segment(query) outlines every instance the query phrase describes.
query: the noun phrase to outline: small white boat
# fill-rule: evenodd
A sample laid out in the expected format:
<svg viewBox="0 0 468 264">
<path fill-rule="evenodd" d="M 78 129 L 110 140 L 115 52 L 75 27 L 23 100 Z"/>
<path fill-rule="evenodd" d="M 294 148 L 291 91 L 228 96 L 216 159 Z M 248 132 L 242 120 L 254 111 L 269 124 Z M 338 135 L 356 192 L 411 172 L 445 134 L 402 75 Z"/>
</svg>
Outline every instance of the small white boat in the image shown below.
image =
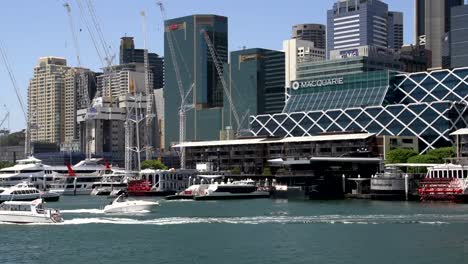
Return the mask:
<svg viewBox="0 0 468 264">
<path fill-rule="evenodd" d="M 58 201 L 60 197 L 60 194 L 52 192 L 47 192 L 39 191 L 32 183 L 28 182 L 22 182 L 14 186 L 7 188 L 2 188 L 0 191 L 0 202 L 9 201 L 32 201 L 41 198 L 47 202 L 51 202 Z"/>
<path fill-rule="evenodd" d="M 121 194 L 123 195 L 118 196 L 112 203 L 104 207 L 104 213 L 126 213 L 139 212 L 151 210 L 152 207 L 159 205 L 159 203 L 157 202 L 138 200 L 128 200 L 125 195 L 126 194 Z"/>
<path fill-rule="evenodd" d="M 55 223 L 64 222 L 58 210 L 54 209 L 45 208 L 44 204 L 42 199 L 36 199 L 36 200 L 29 202 L 10 201 L 0 204 L 0 222 L 17 223 L 25 224 L 30 223 Z"/>
</svg>

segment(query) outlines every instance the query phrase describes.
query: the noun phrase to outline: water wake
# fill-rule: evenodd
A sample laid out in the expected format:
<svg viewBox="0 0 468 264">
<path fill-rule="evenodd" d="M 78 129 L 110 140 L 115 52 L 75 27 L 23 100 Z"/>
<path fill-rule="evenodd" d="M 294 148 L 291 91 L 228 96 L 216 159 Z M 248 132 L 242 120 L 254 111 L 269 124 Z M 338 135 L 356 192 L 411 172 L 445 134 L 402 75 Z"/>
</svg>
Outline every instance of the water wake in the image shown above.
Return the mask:
<svg viewBox="0 0 468 264">
<path fill-rule="evenodd" d="M 406 224 L 439 225 L 449 224 L 454 222 L 459 223 L 468 223 L 468 215 L 456 215 L 452 216 L 436 215 L 323 215 L 319 216 L 266 216 L 244 217 L 172 217 L 152 219 L 139 219 L 112 217 L 77 218 L 66 220 L 62 223 L 52 225 L 72 225 L 95 224 L 130 225 L 156 225 L 160 226 L 175 225 L 202 224 L 236 224 L 247 225 L 270 224 L 339 224 L 350 225 Z"/>
</svg>

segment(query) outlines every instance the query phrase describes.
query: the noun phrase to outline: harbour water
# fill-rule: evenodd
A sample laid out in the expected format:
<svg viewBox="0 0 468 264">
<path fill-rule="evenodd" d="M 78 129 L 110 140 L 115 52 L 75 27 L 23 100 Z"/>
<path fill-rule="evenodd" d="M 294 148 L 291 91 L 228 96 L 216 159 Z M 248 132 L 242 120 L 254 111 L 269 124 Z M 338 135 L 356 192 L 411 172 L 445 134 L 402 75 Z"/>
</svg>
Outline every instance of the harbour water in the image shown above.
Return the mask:
<svg viewBox="0 0 468 264">
<path fill-rule="evenodd" d="M 60 202 L 47 204 L 61 210 L 65 220 L 61 225 L 26 225 L 0 224 L 0 263 L 65 263 L 69 264 L 82 263 L 217 263 L 357 263 L 361 264 L 390 263 L 466 263 L 468 259 L 468 205 L 442 203 L 384 202 L 361 200 L 329 201 L 312 201 L 302 202 L 266 199 L 245 201 L 212 201 L 206 202 L 184 201 L 160 201 L 160 205 L 155 211 L 134 215 L 106 215 L 99 209 L 111 200 L 100 197 L 81 196 L 77 197 L 62 197 Z"/>
</svg>

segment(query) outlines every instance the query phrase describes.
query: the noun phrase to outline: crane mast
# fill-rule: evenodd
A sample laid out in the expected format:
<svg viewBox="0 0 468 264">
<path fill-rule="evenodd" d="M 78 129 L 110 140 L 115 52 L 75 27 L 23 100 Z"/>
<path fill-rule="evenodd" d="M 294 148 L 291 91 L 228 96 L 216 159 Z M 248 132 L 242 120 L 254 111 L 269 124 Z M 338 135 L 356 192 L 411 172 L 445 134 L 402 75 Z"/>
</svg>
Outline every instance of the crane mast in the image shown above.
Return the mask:
<svg viewBox="0 0 468 264">
<path fill-rule="evenodd" d="M 234 117 L 237 126 L 236 128 L 237 132 L 237 136 L 240 135 L 241 127 L 241 121 L 237 112 L 236 108 L 232 99 L 232 97 L 225 80 L 223 76 L 223 72 L 221 67 L 222 67 L 215 50 L 212 42 L 206 30 L 201 28 L 201 32 L 203 35 L 211 56 L 222 85 L 224 91 L 228 99 L 230 108 Z"/>
<path fill-rule="evenodd" d="M 153 94 L 152 90 L 150 86 L 149 60 L 147 45 L 147 28 L 146 15 L 144 11 L 141 12 L 142 20 L 142 27 L 144 43 L 144 67 L 145 83 L 146 99 L 147 97 L 146 104 L 146 120 L 145 128 L 146 144 L 145 152 L 146 156 L 146 160 L 151 160 L 152 156 L 153 146 L 151 136 L 151 127 L 154 116 L 152 112 L 152 106 Z"/>
<path fill-rule="evenodd" d="M 185 93 L 182 82 L 179 65 L 176 57 L 175 50 L 171 28 L 167 29 L 166 25 L 164 25 L 164 30 L 167 31 L 166 37 L 169 48 L 170 54 L 174 69 L 181 102 L 179 110 L 179 134 L 180 156 L 180 165 L 181 169 L 185 169 L 185 165 L 186 157 L 185 148 L 181 144 L 185 141 L 186 129 L 186 112 L 194 108 L 193 104 L 188 105 L 187 102 L 188 95 L 190 94 L 194 86 L 193 83 L 189 90 Z M 164 21 L 167 21 L 166 15 L 165 8 L 162 2 L 158 1 L 157 4 L 159 7 Z"/>
</svg>

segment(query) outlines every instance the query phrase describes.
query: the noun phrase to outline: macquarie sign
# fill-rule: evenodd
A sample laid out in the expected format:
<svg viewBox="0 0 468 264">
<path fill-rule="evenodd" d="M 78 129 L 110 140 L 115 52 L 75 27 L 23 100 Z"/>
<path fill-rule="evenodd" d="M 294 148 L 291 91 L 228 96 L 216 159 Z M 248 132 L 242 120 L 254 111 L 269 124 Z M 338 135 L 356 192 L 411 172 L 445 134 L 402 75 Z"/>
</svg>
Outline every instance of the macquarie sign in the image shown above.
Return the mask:
<svg viewBox="0 0 468 264">
<path fill-rule="evenodd" d="M 292 86 L 291 84 L 292 89 L 297 90 L 302 88 L 321 87 L 329 86 L 334 85 L 340 85 L 344 84 L 344 78 L 342 77 L 336 77 L 334 78 L 325 79 L 302 81 L 296 81 L 292 82 Z"/>
</svg>

